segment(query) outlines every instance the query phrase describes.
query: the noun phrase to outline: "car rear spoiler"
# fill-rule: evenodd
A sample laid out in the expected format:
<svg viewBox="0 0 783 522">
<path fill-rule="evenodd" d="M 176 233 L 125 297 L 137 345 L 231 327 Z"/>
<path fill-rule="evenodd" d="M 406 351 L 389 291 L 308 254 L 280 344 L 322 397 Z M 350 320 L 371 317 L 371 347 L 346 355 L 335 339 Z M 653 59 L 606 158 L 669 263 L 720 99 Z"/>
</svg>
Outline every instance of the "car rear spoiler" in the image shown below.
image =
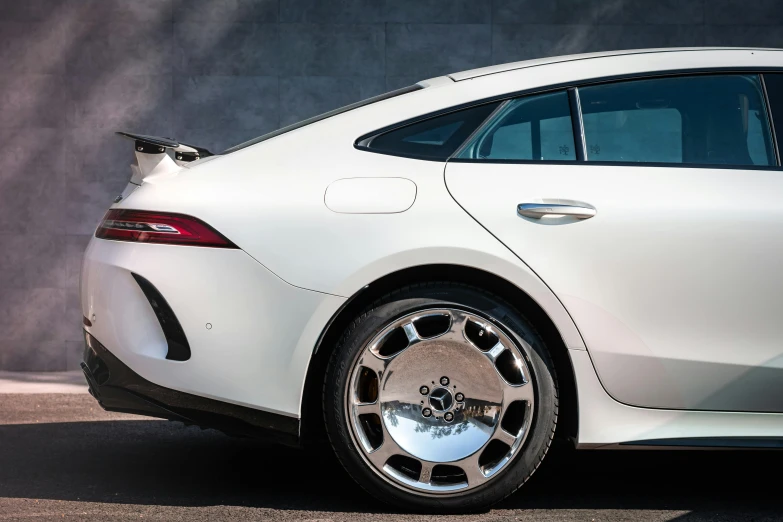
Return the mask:
<svg viewBox="0 0 783 522">
<path fill-rule="evenodd" d="M 154 176 L 158 176 L 172 173 L 178 170 L 183 166 L 199 159 L 214 155 L 208 149 L 180 143 L 170 138 L 128 133 L 124 132 L 116 132 L 120 136 L 134 141 L 134 149 L 136 161 L 131 165 L 132 173 L 131 182 L 139 186 L 144 180 Z"/>
</svg>

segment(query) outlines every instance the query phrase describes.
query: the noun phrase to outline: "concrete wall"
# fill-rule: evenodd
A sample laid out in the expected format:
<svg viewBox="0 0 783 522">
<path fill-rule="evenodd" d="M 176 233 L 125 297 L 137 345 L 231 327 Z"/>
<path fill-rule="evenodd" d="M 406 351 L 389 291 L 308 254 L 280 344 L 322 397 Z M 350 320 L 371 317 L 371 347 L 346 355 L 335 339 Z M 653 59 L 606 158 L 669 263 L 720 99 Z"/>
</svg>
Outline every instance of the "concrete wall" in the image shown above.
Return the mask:
<svg viewBox="0 0 783 522">
<path fill-rule="evenodd" d="M 57 370 L 77 368 L 82 350 L 78 293 L 80 256 L 98 220 L 129 178 L 130 143 L 113 136 L 115 129 L 171 136 L 217 151 L 309 116 L 436 75 L 498 63 L 557 54 L 646 47 L 725 45 L 783 47 L 783 3 L 775 0 L 219 0 L 0 0 L 0 370 Z"/>
</svg>

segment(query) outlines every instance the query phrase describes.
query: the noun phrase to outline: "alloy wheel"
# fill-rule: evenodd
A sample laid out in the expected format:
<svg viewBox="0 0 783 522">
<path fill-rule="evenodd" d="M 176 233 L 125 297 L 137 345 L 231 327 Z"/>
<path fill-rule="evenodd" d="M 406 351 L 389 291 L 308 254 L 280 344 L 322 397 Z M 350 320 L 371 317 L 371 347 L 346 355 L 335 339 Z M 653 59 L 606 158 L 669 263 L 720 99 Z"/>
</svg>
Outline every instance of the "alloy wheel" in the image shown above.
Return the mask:
<svg viewBox="0 0 783 522">
<path fill-rule="evenodd" d="M 353 366 L 346 394 L 346 412 L 353 440 L 363 458 L 373 471 L 395 486 L 427 495 L 459 493 L 478 487 L 492 480 L 512 459 L 524 444 L 535 407 L 534 390 L 530 368 L 523 353 L 531 348 L 522 341 L 513 341 L 504 326 L 474 313 L 454 308 L 433 308 L 406 315 L 386 325 L 360 352 Z"/>
</svg>

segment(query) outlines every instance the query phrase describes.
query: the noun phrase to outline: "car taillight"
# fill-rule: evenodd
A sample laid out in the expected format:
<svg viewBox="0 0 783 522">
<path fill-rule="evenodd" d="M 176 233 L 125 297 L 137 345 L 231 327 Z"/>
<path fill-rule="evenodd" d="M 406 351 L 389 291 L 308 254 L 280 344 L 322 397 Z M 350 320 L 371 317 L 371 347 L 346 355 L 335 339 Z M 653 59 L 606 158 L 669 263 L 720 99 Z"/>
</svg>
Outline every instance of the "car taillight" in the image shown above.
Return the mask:
<svg viewBox="0 0 783 522">
<path fill-rule="evenodd" d="M 96 238 L 114 240 L 165 244 L 225 248 L 239 248 L 230 241 L 203 221 L 191 216 L 180 214 L 131 210 L 109 210 L 104 217 L 95 234 Z"/>
</svg>

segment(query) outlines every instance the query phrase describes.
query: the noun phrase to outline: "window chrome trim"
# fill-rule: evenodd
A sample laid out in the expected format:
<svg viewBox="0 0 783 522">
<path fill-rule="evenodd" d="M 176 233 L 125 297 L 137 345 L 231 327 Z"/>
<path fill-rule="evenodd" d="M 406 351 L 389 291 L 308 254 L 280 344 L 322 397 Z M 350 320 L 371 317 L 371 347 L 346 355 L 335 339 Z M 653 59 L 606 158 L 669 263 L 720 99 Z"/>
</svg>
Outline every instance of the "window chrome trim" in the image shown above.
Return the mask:
<svg viewBox="0 0 783 522">
<path fill-rule="evenodd" d="M 777 166 L 781 166 L 781 161 L 778 142 L 773 117 L 772 110 L 767 90 L 766 83 L 765 74 L 759 73 L 758 76 L 762 88 L 763 100 L 765 106 L 765 110 L 767 114 L 767 121 L 769 126 L 769 130 L 772 142 L 776 163 Z"/>
<path fill-rule="evenodd" d="M 505 159 L 474 158 L 458 158 L 472 142 L 474 137 L 479 134 L 485 133 L 488 129 L 495 121 L 498 114 L 508 105 L 521 98 L 528 96 L 536 96 L 544 94 L 551 94 L 564 93 L 567 95 L 569 104 L 569 116 L 572 122 L 572 128 L 575 124 L 573 114 L 573 110 L 570 105 L 571 99 L 570 89 L 555 89 L 507 99 L 502 102 L 498 106 L 468 137 L 464 142 L 446 161 L 458 161 L 464 159 L 468 162 L 496 162 L 500 163 L 510 161 Z M 513 160 L 523 162 L 540 163 L 546 161 L 552 161 L 556 163 L 569 163 L 581 160 L 562 159 L 564 160 Z M 579 158 L 579 146 L 574 136 L 575 156 Z M 580 123 L 581 125 L 581 111 L 580 114 Z"/>
<path fill-rule="evenodd" d="M 587 161 L 587 156 L 585 132 L 578 89 L 577 87 L 567 89 L 573 133 L 576 161 Z"/>
<path fill-rule="evenodd" d="M 458 157 L 468 145 L 472 142 L 473 138 L 485 129 L 495 118 L 497 114 L 513 101 L 512 99 L 506 99 L 497 106 L 487 117 L 481 124 L 477 126 L 474 130 L 456 150 L 453 154 L 446 159 L 447 162 L 454 158 Z"/>
</svg>

